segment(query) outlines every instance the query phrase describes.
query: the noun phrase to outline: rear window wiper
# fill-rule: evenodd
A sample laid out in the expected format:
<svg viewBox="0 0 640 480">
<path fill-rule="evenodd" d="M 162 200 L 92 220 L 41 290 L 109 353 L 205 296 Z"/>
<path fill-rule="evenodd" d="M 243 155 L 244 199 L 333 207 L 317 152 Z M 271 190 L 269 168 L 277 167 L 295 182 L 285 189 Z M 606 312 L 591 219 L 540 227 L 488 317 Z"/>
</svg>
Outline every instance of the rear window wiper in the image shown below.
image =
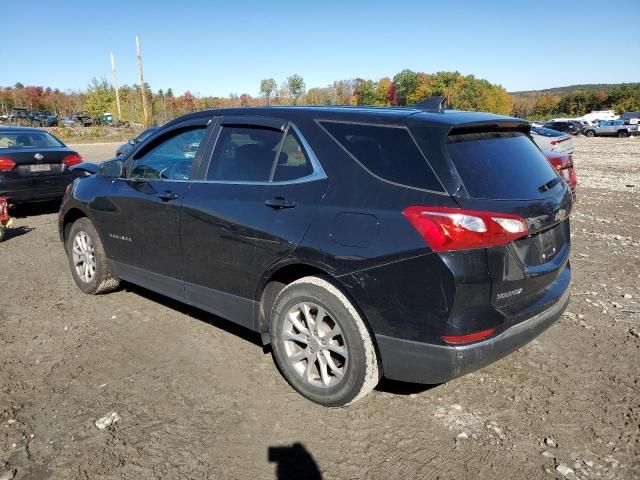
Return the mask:
<svg viewBox="0 0 640 480">
<path fill-rule="evenodd" d="M 538 189 L 541 193 L 547 191 L 551 189 L 561 181 L 561 177 L 557 177 L 539 187 L 538 188 Z"/>
</svg>

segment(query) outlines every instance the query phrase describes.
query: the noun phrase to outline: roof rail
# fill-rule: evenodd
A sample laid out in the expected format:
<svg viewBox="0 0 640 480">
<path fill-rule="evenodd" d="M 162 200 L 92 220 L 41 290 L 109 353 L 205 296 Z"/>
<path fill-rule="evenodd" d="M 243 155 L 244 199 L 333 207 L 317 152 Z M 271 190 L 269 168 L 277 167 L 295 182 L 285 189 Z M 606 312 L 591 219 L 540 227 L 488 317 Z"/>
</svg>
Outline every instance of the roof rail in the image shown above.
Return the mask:
<svg viewBox="0 0 640 480">
<path fill-rule="evenodd" d="M 427 111 L 432 111 L 441 112 L 448 108 L 448 104 L 447 100 L 445 96 L 431 96 L 433 97 L 428 97 L 419 102 L 414 105 L 415 108 Z"/>
</svg>

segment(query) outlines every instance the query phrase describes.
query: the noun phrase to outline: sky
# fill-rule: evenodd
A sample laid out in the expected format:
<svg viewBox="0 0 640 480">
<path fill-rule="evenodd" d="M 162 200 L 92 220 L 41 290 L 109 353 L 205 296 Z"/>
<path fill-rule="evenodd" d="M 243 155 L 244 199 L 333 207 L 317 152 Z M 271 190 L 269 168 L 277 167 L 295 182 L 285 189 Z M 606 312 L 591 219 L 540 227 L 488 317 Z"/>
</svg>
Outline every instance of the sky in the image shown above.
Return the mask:
<svg viewBox="0 0 640 480">
<path fill-rule="evenodd" d="M 176 95 L 188 90 L 199 96 L 227 96 L 231 93 L 257 95 L 262 78 L 275 78 L 279 84 L 295 72 L 304 78 L 307 88 L 326 86 L 338 79 L 391 77 L 405 68 L 429 73 L 444 70 L 472 74 L 503 86 L 509 91 L 540 89 L 584 83 L 640 82 L 640 9 L 609 7 L 607 0 L 570 2 L 541 0 L 531 1 L 463 0 L 437 1 L 317 0 L 313 1 L 119 0 L 97 1 L 85 0 L 0 0 L 2 23 L 0 46 L 0 87 L 19 83 L 74 90 L 85 89 L 92 77 L 111 79 L 110 51 L 115 55 L 120 85 L 139 83 L 134 36 L 140 34 L 145 78 L 153 90 L 172 88 Z"/>
</svg>

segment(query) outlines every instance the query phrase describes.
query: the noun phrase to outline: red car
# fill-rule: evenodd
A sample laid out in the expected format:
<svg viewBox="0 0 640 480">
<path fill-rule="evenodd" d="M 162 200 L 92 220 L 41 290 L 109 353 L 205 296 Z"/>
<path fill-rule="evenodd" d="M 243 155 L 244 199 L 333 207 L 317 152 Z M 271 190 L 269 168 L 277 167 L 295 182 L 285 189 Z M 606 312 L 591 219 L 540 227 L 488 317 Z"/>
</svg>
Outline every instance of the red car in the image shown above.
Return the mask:
<svg viewBox="0 0 640 480">
<path fill-rule="evenodd" d="M 577 177 L 572 158 L 572 154 L 562 153 L 551 151 L 544 151 L 542 152 L 554 168 L 563 179 L 567 183 L 571 190 L 575 201 L 576 197 Z"/>
</svg>

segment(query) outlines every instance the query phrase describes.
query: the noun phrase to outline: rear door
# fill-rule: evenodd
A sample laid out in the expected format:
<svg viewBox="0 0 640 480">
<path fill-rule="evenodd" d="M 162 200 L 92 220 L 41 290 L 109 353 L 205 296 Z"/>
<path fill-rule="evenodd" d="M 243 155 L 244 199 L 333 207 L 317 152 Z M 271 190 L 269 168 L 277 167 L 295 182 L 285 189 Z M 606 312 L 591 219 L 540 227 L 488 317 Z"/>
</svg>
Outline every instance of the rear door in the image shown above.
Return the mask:
<svg viewBox="0 0 640 480">
<path fill-rule="evenodd" d="M 268 267 L 292 252 L 300 242 L 313 219 L 319 203 L 328 185 L 328 181 L 314 153 L 295 126 L 284 120 L 240 116 L 221 118 L 214 135 L 218 139 L 207 155 L 211 160 L 202 173 L 205 180 L 194 184 L 184 197 L 180 222 L 180 241 L 184 266 L 186 292 L 190 303 L 246 326 L 252 327 L 254 302 L 257 286 L 264 272 Z"/>
<path fill-rule="evenodd" d="M 499 308 L 522 302 L 536 302 L 544 296 L 544 292 L 563 274 L 569 280 L 569 272 L 565 272 L 569 257 L 570 241 L 568 216 L 572 207 L 572 197 L 568 188 L 523 129 L 515 128 L 501 130 L 496 124 L 471 128 L 455 128 L 446 133 L 442 145 L 442 153 L 458 176 L 459 188 L 453 194 L 455 201 L 465 209 L 514 214 L 524 217 L 529 227 L 529 235 L 504 246 L 486 249 L 488 266 L 492 282 L 492 303 Z"/>
</svg>

